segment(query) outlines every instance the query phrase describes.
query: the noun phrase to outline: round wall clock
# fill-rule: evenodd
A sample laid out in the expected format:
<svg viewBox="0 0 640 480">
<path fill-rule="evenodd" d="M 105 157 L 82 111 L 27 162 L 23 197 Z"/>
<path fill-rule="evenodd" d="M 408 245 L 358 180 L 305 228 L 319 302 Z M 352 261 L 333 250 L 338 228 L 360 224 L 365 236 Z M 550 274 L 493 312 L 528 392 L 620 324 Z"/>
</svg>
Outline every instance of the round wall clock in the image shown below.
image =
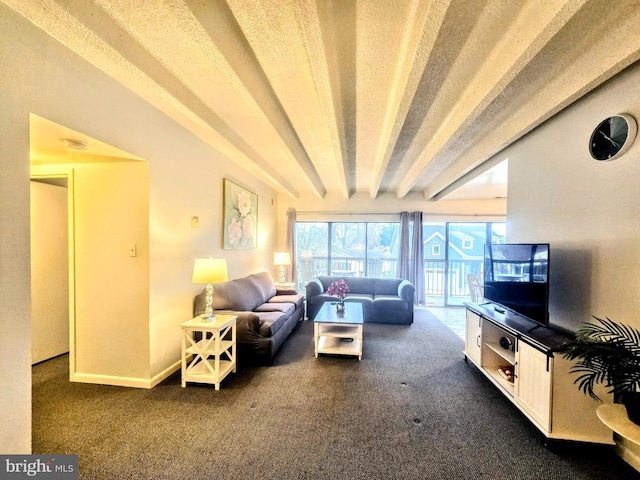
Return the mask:
<svg viewBox="0 0 640 480">
<path fill-rule="evenodd" d="M 608 118 L 601 122 L 591 135 L 589 149 L 593 158 L 599 161 L 608 161 L 617 158 L 627 151 L 635 139 L 637 131 L 637 125 L 635 120 L 631 115 L 625 114 L 620 114 Z"/>
</svg>

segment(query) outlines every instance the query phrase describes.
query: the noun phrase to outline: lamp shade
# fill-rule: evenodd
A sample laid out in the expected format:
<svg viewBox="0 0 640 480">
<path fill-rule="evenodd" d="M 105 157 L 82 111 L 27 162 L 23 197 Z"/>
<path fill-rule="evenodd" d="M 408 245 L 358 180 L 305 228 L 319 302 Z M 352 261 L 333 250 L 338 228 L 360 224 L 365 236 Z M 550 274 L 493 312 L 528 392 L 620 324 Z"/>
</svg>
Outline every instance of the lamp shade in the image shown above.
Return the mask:
<svg viewBox="0 0 640 480">
<path fill-rule="evenodd" d="M 195 283 L 201 283 L 205 284 L 212 283 L 224 282 L 228 280 L 227 266 L 226 259 L 218 259 L 209 258 L 205 259 L 195 259 L 192 282 Z"/>
<path fill-rule="evenodd" d="M 273 264 L 277 266 L 279 265 L 283 266 L 284 265 L 290 265 L 291 263 L 290 256 L 289 252 L 275 252 L 274 255 L 274 259 Z"/>
</svg>

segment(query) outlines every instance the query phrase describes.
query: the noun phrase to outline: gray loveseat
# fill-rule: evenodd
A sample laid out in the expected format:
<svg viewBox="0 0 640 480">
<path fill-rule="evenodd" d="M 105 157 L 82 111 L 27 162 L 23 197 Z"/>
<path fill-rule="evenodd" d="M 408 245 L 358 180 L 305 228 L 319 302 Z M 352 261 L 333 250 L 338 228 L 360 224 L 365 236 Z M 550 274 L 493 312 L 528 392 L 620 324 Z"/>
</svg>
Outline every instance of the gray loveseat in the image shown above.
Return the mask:
<svg viewBox="0 0 640 480">
<path fill-rule="evenodd" d="M 225 313 L 237 315 L 236 330 L 237 360 L 239 365 L 247 364 L 271 365 L 278 350 L 300 321 L 304 320 L 304 297 L 291 290 L 277 289 L 269 273 L 263 272 L 214 285 L 213 302 L 214 313 Z M 194 316 L 203 314 L 205 309 L 205 295 L 204 291 L 195 297 L 194 306 Z"/>
<path fill-rule="evenodd" d="M 397 279 L 357 277 L 319 276 L 307 283 L 306 288 L 307 314 L 310 319 L 314 319 L 322 304 L 327 301 L 334 301 L 338 299 L 325 293 L 331 283 L 343 278 L 349 287 L 350 292 L 346 296 L 345 301 L 353 301 L 362 303 L 365 322 L 391 323 L 398 324 L 413 324 L 415 287 L 407 280 Z"/>
</svg>

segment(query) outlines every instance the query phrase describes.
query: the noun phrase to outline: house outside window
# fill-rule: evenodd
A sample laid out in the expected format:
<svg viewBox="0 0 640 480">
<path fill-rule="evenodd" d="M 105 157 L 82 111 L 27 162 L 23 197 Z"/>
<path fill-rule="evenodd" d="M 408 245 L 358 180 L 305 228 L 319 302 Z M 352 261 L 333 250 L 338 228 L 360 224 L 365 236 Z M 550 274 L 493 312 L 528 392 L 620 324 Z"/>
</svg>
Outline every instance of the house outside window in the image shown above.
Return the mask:
<svg viewBox="0 0 640 480">
<path fill-rule="evenodd" d="M 462 306 L 465 302 L 470 301 L 470 291 L 467 277 L 470 273 L 477 277 L 482 275 L 484 255 L 484 247 L 486 243 L 505 243 L 506 237 L 506 224 L 502 222 L 489 223 L 485 222 L 452 222 L 446 224 L 447 239 L 445 256 L 446 260 L 445 284 L 441 296 L 435 297 L 437 304 L 448 306 Z"/>
</svg>

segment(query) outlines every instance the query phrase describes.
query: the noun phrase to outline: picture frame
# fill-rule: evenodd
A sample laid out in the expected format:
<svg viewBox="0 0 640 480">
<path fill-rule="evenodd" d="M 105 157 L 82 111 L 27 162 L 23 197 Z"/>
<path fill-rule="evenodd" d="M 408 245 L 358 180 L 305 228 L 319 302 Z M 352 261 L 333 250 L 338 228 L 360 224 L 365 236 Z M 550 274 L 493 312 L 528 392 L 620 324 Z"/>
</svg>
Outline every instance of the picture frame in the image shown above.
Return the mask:
<svg viewBox="0 0 640 480">
<path fill-rule="evenodd" d="M 223 249 L 252 249 L 257 247 L 258 207 L 258 196 L 241 186 L 225 178 L 223 181 Z"/>
</svg>

